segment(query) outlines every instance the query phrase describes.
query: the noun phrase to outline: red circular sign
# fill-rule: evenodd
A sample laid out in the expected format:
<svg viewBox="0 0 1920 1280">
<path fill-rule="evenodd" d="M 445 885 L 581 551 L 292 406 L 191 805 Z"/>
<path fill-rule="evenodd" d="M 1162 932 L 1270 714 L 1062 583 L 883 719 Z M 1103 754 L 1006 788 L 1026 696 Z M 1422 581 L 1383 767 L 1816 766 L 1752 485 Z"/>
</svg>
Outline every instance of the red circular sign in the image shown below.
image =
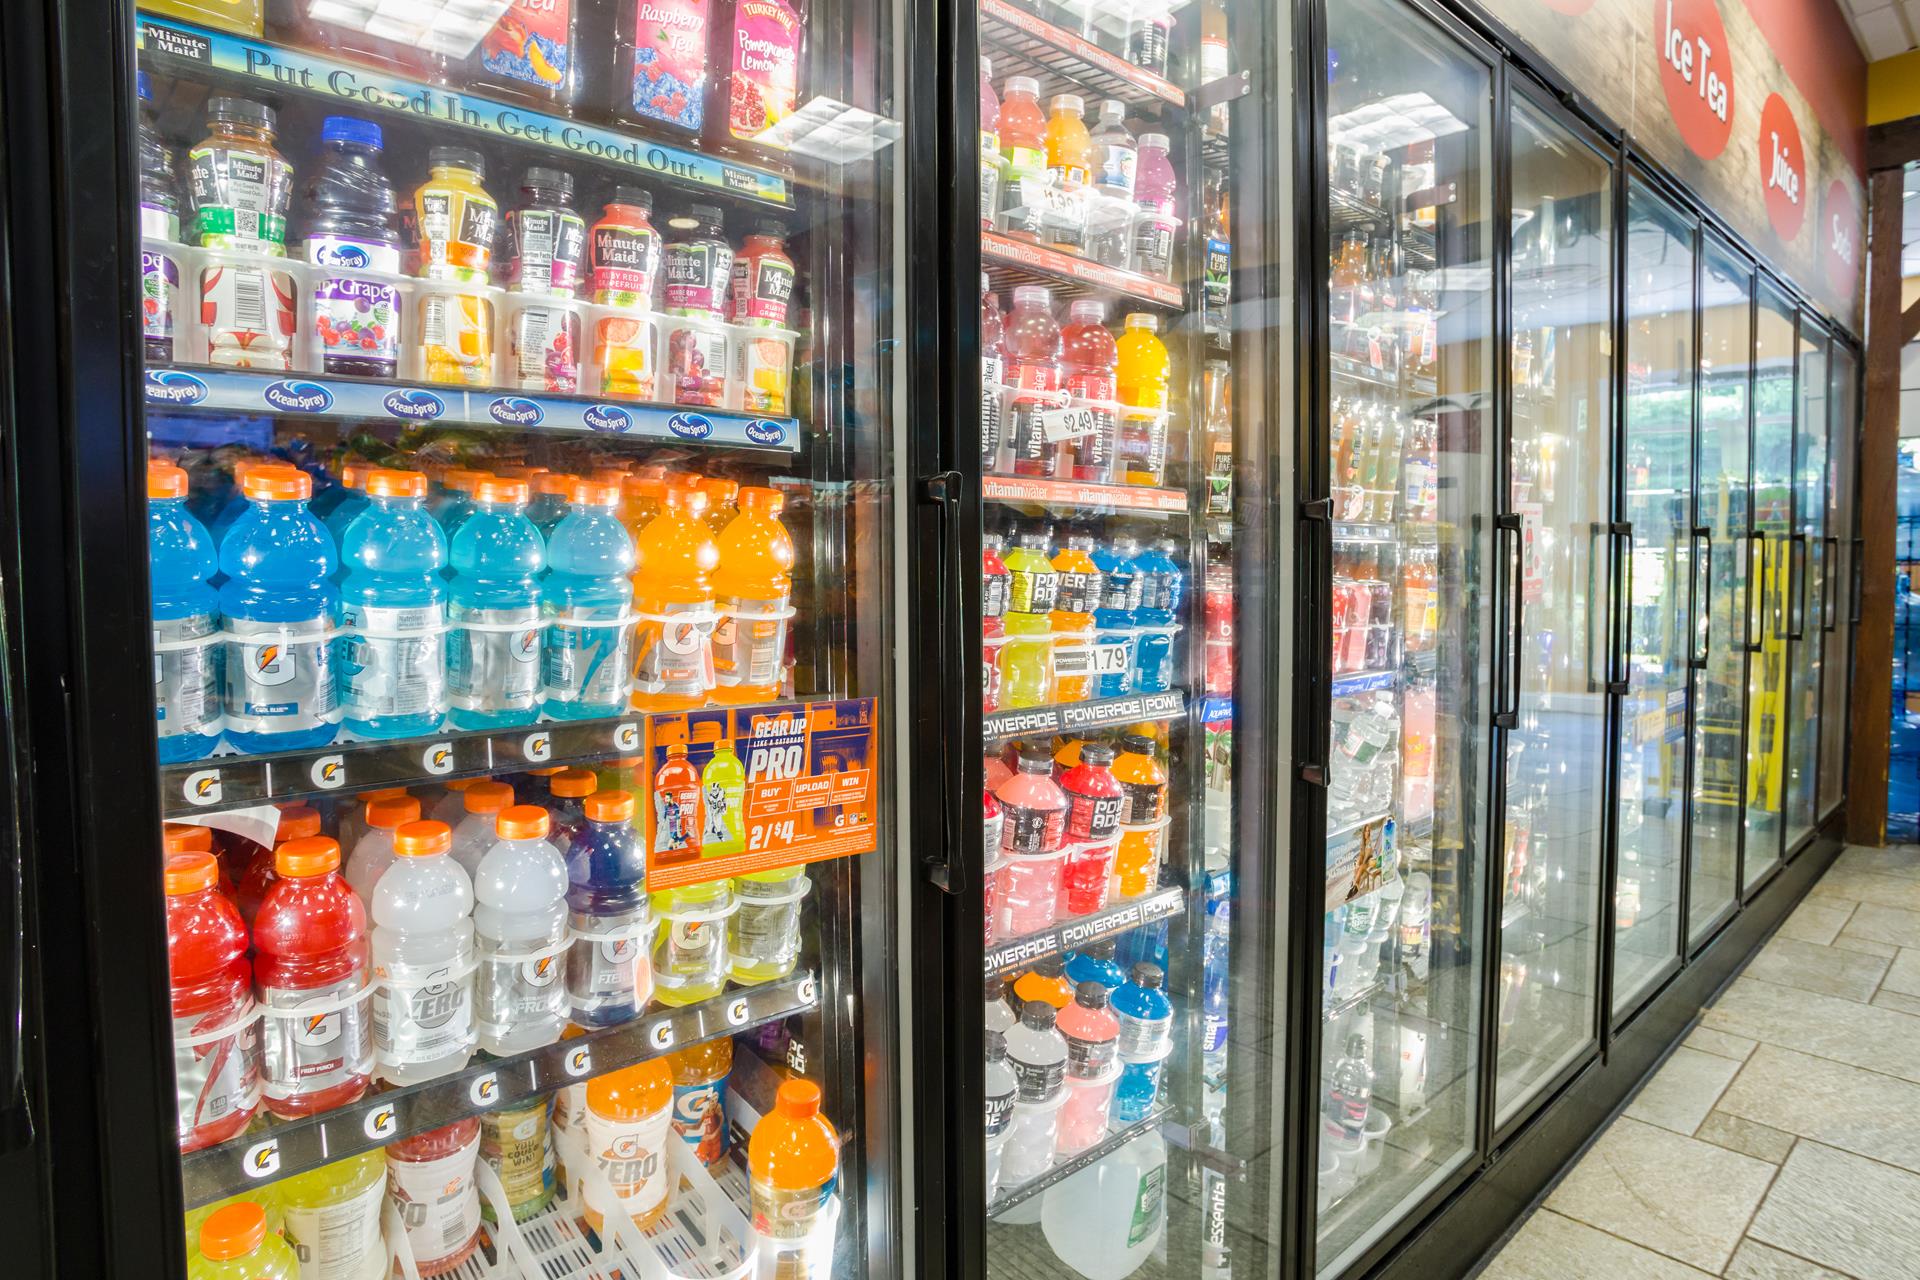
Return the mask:
<svg viewBox="0 0 1920 1280">
<path fill-rule="evenodd" d="M 1730 54 L 1726 31 L 1714 0 L 1656 0 L 1653 30 L 1658 44 L 1661 79 L 1668 106 L 1683 141 L 1699 158 L 1711 160 L 1722 152 L 1730 139 L 1734 95 Z"/>
<path fill-rule="evenodd" d="M 1805 217 L 1805 163 L 1800 132 L 1791 110 L 1779 93 L 1773 93 L 1766 99 L 1761 113 L 1758 140 L 1759 170 L 1765 203 L 1771 224 L 1783 241 L 1791 242 L 1801 230 Z"/>
<path fill-rule="evenodd" d="M 1820 251 L 1829 284 L 1836 294 L 1850 298 L 1858 287 L 1862 230 L 1857 203 L 1842 180 L 1836 178 L 1827 189 L 1818 231 L 1821 244 Z"/>
</svg>

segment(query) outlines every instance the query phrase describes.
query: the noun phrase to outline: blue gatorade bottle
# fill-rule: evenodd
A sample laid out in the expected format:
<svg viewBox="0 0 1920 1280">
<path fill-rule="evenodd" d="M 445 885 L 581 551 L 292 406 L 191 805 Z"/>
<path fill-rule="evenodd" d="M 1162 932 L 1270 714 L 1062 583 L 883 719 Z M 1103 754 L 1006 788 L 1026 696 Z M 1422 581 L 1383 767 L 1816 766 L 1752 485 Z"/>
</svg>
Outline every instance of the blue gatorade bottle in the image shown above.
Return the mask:
<svg viewBox="0 0 1920 1280">
<path fill-rule="evenodd" d="M 1119 1124 L 1131 1123 L 1144 1118 L 1156 1102 L 1165 1060 L 1171 1050 L 1173 1008 L 1163 989 L 1164 973 L 1158 966 L 1144 962 L 1134 966 L 1130 981 L 1114 991 L 1109 1004 L 1119 1024 L 1117 1049 L 1121 1070 L 1112 1105 L 1112 1119 Z"/>
<path fill-rule="evenodd" d="M 219 742 L 223 722 L 220 672 L 221 642 L 218 596 L 209 582 L 217 568 L 211 535 L 186 508 L 188 473 L 167 462 L 152 462 L 148 470 L 150 564 L 158 750 L 161 763 L 177 763 L 205 758 Z"/>
<path fill-rule="evenodd" d="M 1185 574 L 1171 552 L 1178 547 L 1171 539 L 1159 539 L 1134 559 L 1134 570 L 1140 584 L 1140 603 L 1134 614 L 1136 633 L 1133 669 L 1133 691 L 1145 693 L 1166 692 L 1172 685 L 1174 677 L 1174 641 L 1185 593 Z"/>
<path fill-rule="evenodd" d="M 325 373 L 392 378 L 397 370 L 403 307 L 395 278 L 400 272 L 400 244 L 396 199 L 381 164 L 383 137 L 378 124 L 353 117 L 333 116 L 322 121 L 322 147 L 306 191 L 309 213 L 305 243 L 306 260 L 320 269 L 315 275 L 312 310 L 315 340 Z"/>
<path fill-rule="evenodd" d="M 543 637 L 539 579 L 546 562 L 546 543 L 525 513 L 528 486 L 522 480 L 488 479 L 475 487 L 475 511 L 450 541 L 451 566 L 447 671 L 451 723 L 461 729 L 483 729 L 531 724 L 538 716 L 540 663 Z"/>
<path fill-rule="evenodd" d="M 487 473 L 469 469 L 456 468 L 446 471 L 441 478 L 434 498 L 429 501 L 428 508 L 449 538 L 457 529 L 458 525 L 472 509 L 473 493 L 480 480 L 487 478 Z"/>
<path fill-rule="evenodd" d="M 1135 613 L 1141 600 L 1141 583 L 1135 564 L 1139 552 L 1136 540 L 1123 534 L 1108 544 L 1096 546 L 1091 556 L 1102 575 L 1101 595 L 1093 616 L 1096 673 L 1091 694 L 1095 698 L 1121 697 L 1132 691 L 1135 641 Z"/>
<path fill-rule="evenodd" d="M 637 807 L 631 791 L 597 791 L 584 800 L 584 827 L 566 852 L 569 886 L 567 897 L 574 940 L 567 957 L 567 983 L 573 1022 L 588 1028 L 624 1023 L 637 1016 L 651 997 L 653 986 L 650 958 L 651 910 L 646 884 L 646 850 L 632 822 Z"/>
<path fill-rule="evenodd" d="M 542 586 L 542 612 L 546 622 L 542 668 L 543 710 L 556 719 L 579 719 L 615 715 L 628 709 L 632 657 L 631 578 L 637 559 L 631 538 L 616 514 L 620 489 L 610 484 L 576 479 L 569 495 L 569 512 L 555 527 L 548 544 L 548 571 Z"/>
<path fill-rule="evenodd" d="M 365 489 L 366 477 L 374 469 L 365 464 L 346 464 L 341 469 L 339 481 L 330 492 L 334 495 L 330 504 L 321 504 L 317 499 L 312 509 L 326 527 L 337 549 L 343 545 L 346 529 L 368 504 Z"/>
<path fill-rule="evenodd" d="M 335 739 L 339 715 L 331 652 L 339 595 L 330 578 L 337 562 L 332 541 L 307 509 L 312 477 L 286 465 L 256 465 L 246 472 L 241 488 L 248 505 L 220 543 L 219 564 L 228 581 L 218 591 L 225 636 L 224 675 L 228 742 L 248 754 L 317 747 Z"/>
<path fill-rule="evenodd" d="M 558 473 L 548 473 L 537 478 L 527 513 L 544 539 L 550 539 L 553 530 L 569 510 L 568 497 L 576 477 Z"/>
<path fill-rule="evenodd" d="M 340 582 L 343 634 L 338 645 L 338 673 L 346 726 L 366 739 L 426 735 L 439 727 L 448 710 L 445 663 L 447 590 L 440 573 L 447 559 L 446 540 L 425 509 L 426 477 L 414 472 L 382 469 L 366 476 L 367 507 L 347 526 L 340 552 L 346 571 Z"/>
</svg>

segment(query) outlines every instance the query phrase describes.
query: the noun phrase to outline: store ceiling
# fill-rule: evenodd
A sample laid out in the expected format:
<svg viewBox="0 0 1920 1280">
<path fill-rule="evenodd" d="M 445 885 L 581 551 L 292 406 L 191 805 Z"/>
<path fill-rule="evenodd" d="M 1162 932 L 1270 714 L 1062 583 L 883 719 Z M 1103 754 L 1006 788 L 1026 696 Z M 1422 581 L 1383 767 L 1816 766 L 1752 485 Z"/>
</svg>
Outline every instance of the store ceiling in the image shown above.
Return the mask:
<svg viewBox="0 0 1920 1280">
<path fill-rule="evenodd" d="M 1842 0 L 1842 5 L 1856 40 L 1870 61 L 1892 57 L 1920 46 L 1920 0 Z"/>
</svg>

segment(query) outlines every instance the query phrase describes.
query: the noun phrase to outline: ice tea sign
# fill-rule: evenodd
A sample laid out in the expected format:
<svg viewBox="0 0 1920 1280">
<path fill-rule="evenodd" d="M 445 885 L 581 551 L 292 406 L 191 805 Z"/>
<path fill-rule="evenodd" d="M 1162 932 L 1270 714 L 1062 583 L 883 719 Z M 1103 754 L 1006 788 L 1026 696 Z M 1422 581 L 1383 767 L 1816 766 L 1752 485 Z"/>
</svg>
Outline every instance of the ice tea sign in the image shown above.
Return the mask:
<svg viewBox="0 0 1920 1280">
<path fill-rule="evenodd" d="M 1683 141 L 1698 156 L 1709 161 L 1724 151 L 1732 129 L 1733 86 L 1726 31 L 1714 0 L 1655 0 L 1658 10 L 1655 27 L 1661 43 L 1660 74 L 1668 105 Z"/>
</svg>

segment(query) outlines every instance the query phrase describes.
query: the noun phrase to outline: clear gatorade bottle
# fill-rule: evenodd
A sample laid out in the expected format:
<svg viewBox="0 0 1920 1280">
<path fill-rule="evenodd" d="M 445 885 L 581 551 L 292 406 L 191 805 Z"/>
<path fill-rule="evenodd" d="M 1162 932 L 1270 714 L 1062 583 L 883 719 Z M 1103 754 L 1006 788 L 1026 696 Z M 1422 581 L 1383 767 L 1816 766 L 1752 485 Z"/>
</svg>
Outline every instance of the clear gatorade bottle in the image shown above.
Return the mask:
<svg viewBox="0 0 1920 1280">
<path fill-rule="evenodd" d="M 499 813 L 515 804 L 515 794 L 511 785 L 495 780 L 479 780 L 470 785 L 462 795 L 462 818 L 454 828 L 452 856 L 472 878 L 478 870 L 480 862 L 498 841 L 497 822 Z"/>
<path fill-rule="evenodd" d="M 346 858 L 342 876 L 366 909 L 370 910 L 377 883 L 395 861 L 395 838 L 399 828 L 420 819 L 421 813 L 418 799 L 403 793 L 396 796 L 387 796 L 368 802 L 362 816 L 364 829 Z"/>
<path fill-rule="evenodd" d="M 472 885 L 465 870 L 451 858 L 452 834 L 443 822 L 421 821 L 402 826 L 394 836 L 396 860 L 375 886 L 372 905 L 372 952 L 377 986 L 372 1006 L 377 1076 L 394 1085 L 416 1084 L 461 1070 L 468 1064 L 474 1046 Z"/>
<path fill-rule="evenodd" d="M 501 811 L 495 823 L 499 840 L 481 861 L 474 882 L 476 903 L 473 916 L 480 963 L 475 986 L 479 1046 L 492 1055 L 507 1056 L 556 1042 L 567 1019 L 566 957 L 568 876 L 562 857 L 546 839 L 550 823 L 546 809 L 522 804 Z"/>
<path fill-rule="evenodd" d="M 325 373 L 393 378 L 402 342 L 400 289 L 394 282 L 366 277 L 368 271 L 395 277 L 401 270 L 396 199 L 381 163 L 384 136 L 377 123 L 352 117 L 332 116 L 322 123 L 322 149 L 306 190 L 308 214 L 305 244 L 305 260 L 319 268 L 312 299 L 315 332 Z"/>
<path fill-rule="evenodd" d="M 488 479 L 475 486 L 473 514 L 451 540 L 446 662 L 450 722 L 461 729 L 499 728 L 533 723 L 539 712 L 539 681 L 543 634 L 540 610 L 540 578 L 546 566 L 546 542 L 527 514 L 527 485 L 523 480 Z"/>
<path fill-rule="evenodd" d="M 218 891 L 218 863 L 210 852 L 183 852 L 167 856 L 164 880 L 167 903 L 168 959 L 172 998 L 180 1148 L 187 1153 L 231 1138 L 247 1127 L 260 1101 L 260 1048 L 257 1029 L 249 1020 L 254 1008 L 247 928 L 233 904 Z"/>
<path fill-rule="evenodd" d="M 175 763 L 204 758 L 218 745 L 223 727 L 220 618 L 218 596 L 210 583 L 217 566 L 212 536 L 187 509 L 188 475 L 180 466 L 154 461 L 148 468 L 150 579 L 154 644 L 155 714 L 160 762 Z"/>
<path fill-rule="evenodd" d="M 434 732 L 446 716 L 446 586 L 441 573 L 447 554 L 445 536 L 425 509 L 426 477 L 414 472 L 378 470 L 367 477 L 368 506 L 347 527 L 340 554 L 347 571 L 341 581 L 343 635 L 336 650 L 345 724 L 363 739 L 418 736 Z"/>
</svg>

